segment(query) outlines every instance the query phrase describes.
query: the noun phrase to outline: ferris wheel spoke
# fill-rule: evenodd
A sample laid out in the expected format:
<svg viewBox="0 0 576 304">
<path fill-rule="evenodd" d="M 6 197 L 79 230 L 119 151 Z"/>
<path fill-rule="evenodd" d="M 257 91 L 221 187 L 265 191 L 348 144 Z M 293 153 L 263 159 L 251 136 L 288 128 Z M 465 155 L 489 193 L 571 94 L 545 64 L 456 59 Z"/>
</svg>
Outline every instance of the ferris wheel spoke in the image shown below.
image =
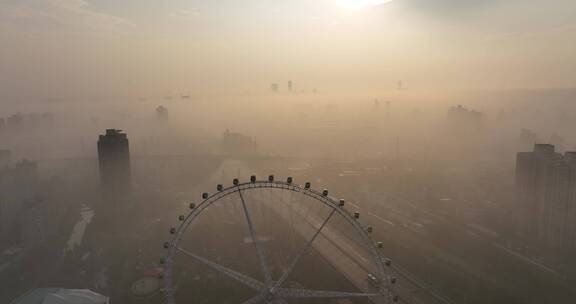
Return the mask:
<svg viewBox="0 0 576 304">
<path fill-rule="evenodd" d="M 283 299 L 298 298 L 302 299 L 305 298 L 360 298 L 375 297 L 382 296 L 381 294 L 371 293 L 363 293 L 347 292 L 333 291 L 315 290 L 292 288 L 278 288 L 274 294 L 278 297 Z"/>
<path fill-rule="evenodd" d="M 257 280 L 246 275 L 233 270 L 219 264 L 197 255 L 183 249 L 177 246 L 176 249 L 186 255 L 191 257 L 200 262 L 208 266 L 217 271 L 222 273 L 231 278 L 253 289 L 258 291 L 262 291 L 265 287 L 264 283 Z"/>
<path fill-rule="evenodd" d="M 261 249 L 252 221 L 243 196 L 241 190 L 238 190 L 245 215 L 253 242 L 256 249 L 261 269 L 264 275 L 265 279 L 266 286 L 272 286 L 272 279 L 270 271 L 269 271 L 265 255 L 264 254 Z"/>
<path fill-rule="evenodd" d="M 281 286 L 288 277 L 293 270 L 300 259 L 305 254 L 309 251 L 314 241 L 334 214 L 336 211 L 336 209 L 332 209 L 332 210 L 328 217 L 324 221 L 319 228 L 318 228 L 313 236 L 302 249 L 292 261 L 288 268 L 284 272 L 281 277 L 275 284 L 272 289 L 273 290 Z"/>
</svg>

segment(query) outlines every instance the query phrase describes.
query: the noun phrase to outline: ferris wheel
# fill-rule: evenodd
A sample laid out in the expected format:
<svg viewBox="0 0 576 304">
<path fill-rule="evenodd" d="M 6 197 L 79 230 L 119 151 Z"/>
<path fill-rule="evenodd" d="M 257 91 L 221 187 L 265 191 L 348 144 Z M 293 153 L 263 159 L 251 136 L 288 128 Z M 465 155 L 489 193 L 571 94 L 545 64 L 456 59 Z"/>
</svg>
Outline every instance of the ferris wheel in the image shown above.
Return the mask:
<svg viewBox="0 0 576 304">
<path fill-rule="evenodd" d="M 251 296 L 238 302 L 244 304 L 269 303 L 279 304 L 308 299 L 344 299 L 369 301 L 373 303 L 387 303 L 400 301 L 394 290 L 396 279 L 392 273 L 391 260 L 381 255 L 382 242 L 375 242 L 371 237 L 374 228 L 361 226 L 360 213 L 348 210 L 344 199 L 332 199 L 326 189 L 321 191 L 313 190 L 309 181 L 302 185 L 294 184 L 292 176 L 283 181 L 276 181 L 271 174 L 267 180 L 259 180 L 253 175 L 247 183 L 234 179 L 232 185 L 227 187 L 219 184 L 213 194 L 203 193 L 201 203 L 189 203 L 187 214 L 179 215 L 179 225 L 170 229 L 171 240 L 163 243 L 166 253 L 161 260 L 164 269 L 163 278 L 164 304 L 175 304 L 178 300 L 177 293 L 180 288 L 176 274 L 178 267 L 177 258 L 190 260 L 219 275 L 234 281 L 251 292 Z M 238 207 L 230 213 L 234 213 L 244 222 L 245 243 L 250 244 L 251 255 L 255 255 L 259 278 L 220 263 L 213 253 L 198 254 L 184 244 L 185 236 L 193 231 L 189 228 L 204 215 L 207 209 L 225 201 L 235 201 Z M 346 274 L 347 278 L 355 287 L 353 291 L 308 288 L 299 284 L 289 284 L 289 279 L 297 265 L 310 255 L 313 250 L 317 252 L 334 267 Z M 284 264 L 273 271 L 265 246 L 266 239 L 262 236 L 266 232 L 256 225 L 258 213 L 255 201 L 263 196 L 267 196 L 260 201 L 275 214 L 274 226 L 290 223 L 296 237 L 302 240 Z M 306 201 L 307 209 L 297 207 L 295 200 Z M 324 211 L 316 213 L 310 211 L 314 204 Z M 294 215 L 304 218 L 299 223 L 293 224 Z M 212 222 L 210 226 L 218 226 Z M 267 215 L 261 218 L 271 218 Z"/>
</svg>

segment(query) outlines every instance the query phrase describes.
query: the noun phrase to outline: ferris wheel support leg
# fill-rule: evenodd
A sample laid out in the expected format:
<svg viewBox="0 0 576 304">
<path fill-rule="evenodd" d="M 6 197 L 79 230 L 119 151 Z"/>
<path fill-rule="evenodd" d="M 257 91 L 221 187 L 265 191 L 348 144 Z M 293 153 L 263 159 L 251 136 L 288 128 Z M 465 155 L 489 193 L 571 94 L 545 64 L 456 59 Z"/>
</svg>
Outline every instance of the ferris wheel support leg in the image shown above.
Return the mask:
<svg viewBox="0 0 576 304">
<path fill-rule="evenodd" d="M 309 298 L 307 299 L 320 298 L 359 298 L 378 297 L 382 297 L 382 294 L 368 293 L 343 292 L 337 291 L 311 290 L 307 289 L 289 288 L 280 288 L 276 290 L 275 295 L 280 298 L 285 299 L 302 299 Z"/>
<path fill-rule="evenodd" d="M 239 188 L 238 192 L 240 197 L 244 212 L 248 225 L 253 242 L 256 249 L 261 269 L 264 275 L 265 279 L 265 283 L 268 287 L 272 285 L 272 279 L 271 274 L 268 268 L 266 258 L 260 247 L 258 239 L 248 210 L 243 196 L 241 191 Z"/>
<path fill-rule="evenodd" d="M 251 288 L 260 292 L 265 289 L 265 285 L 261 282 L 246 275 L 233 270 L 202 257 L 185 250 L 177 246 L 176 249 L 186 255 L 191 257 L 200 262 L 206 265 L 247 286 Z"/>
</svg>

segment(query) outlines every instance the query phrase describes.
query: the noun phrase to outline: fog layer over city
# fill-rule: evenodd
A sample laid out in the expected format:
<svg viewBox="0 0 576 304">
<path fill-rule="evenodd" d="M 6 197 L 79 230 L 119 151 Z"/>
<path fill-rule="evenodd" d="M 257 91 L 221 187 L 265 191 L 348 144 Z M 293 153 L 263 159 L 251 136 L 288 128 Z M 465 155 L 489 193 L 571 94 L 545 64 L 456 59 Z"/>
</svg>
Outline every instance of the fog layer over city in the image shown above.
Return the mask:
<svg viewBox="0 0 576 304">
<path fill-rule="evenodd" d="M 137 1 L 30 0 L 0 2 L 0 117 L 0 303 L 70 303 L 79 298 L 96 303 L 430 303 L 572 303 L 576 296 L 576 156 L 575 24 L 576 6 L 570 1 L 449 1 L 247 1 L 242 5 L 228 1 Z"/>
</svg>

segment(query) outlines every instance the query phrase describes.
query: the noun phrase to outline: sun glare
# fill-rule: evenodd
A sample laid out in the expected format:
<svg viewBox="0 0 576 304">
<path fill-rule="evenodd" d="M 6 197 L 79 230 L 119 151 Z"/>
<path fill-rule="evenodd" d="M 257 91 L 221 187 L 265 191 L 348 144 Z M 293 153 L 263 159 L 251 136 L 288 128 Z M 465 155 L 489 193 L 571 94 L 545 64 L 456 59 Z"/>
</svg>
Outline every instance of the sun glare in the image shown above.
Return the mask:
<svg viewBox="0 0 576 304">
<path fill-rule="evenodd" d="M 391 2 L 393 0 L 337 0 L 338 5 L 343 8 L 349 10 L 359 10 Z"/>
</svg>

